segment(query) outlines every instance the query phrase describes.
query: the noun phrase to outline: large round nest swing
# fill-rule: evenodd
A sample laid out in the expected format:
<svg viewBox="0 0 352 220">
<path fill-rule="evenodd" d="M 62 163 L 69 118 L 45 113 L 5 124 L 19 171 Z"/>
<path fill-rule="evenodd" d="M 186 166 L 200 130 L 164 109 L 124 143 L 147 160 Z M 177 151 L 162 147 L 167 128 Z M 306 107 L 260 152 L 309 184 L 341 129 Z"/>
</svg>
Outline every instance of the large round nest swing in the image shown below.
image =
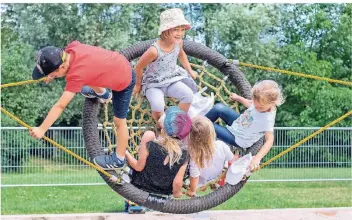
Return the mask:
<svg viewBox="0 0 352 220">
<path fill-rule="evenodd" d="M 168 213 L 185 214 L 198 212 L 210 209 L 224 202 L 240 191 L 245 184 L 248 178 L 244 179 L 235 185 L 226 184 L 218 189 L 206 195 L 187 199 L 172 199 L 147 192 L 142 190 L 127 182 L 121 185 L 114 182 L 105 175 L 100 173 L 105 182 L 116 192 L 125 198 L 150 209 L 157 211 Z M 235 64 L 231 63 L 222 55 L 201 44 L 190 41 L 184 41 L 184 50 L 187 55 L 206 61 L 210 65 L 216 68 L 225 75 L 228 76 L 232 84 L 235 85 L 241 95 L 246 98 L 250 98 L 250 93 L 251 87 L 244 75 Z M 98 116 L 100 104 L 96 99 L 85 99 L 83 114 L 83 131 L 85 144 L 88 154 L 91 159 L 99 155 L 105 154 L 99 140 L 98 127 Z M 156 39 L 138 43 L 120 51 L 129 61 L 139 58 L 151 45 Z M 253 156 L 259 151 L 263 143 L 263 137 L 244 153 L 251 152 Z M 109 173 L 114 174 L 114 171 L 109 171 Z"/>
</svg>

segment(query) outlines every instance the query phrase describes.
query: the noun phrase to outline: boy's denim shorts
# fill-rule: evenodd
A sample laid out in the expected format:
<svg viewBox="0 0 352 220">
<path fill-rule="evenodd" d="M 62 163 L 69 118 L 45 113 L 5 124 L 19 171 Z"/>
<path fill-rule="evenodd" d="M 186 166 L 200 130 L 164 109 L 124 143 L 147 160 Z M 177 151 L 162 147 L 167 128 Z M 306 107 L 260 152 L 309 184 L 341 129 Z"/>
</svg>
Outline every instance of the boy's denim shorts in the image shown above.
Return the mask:
<svg viewBox="0 0 352 220">
<path fill-rule="evenodd" d="M 123 119 L 127 118 L 130 102 L 132 94 L 136 81 L 136 74 L 133 68 L 132 70 L 132 80 L 129 86 L 123 90 L 121 91 L 116 91 L 112 90 L 113 95 L 112 100 L 113 106 L 114 116 L 118 118 Z"/>
</svg>

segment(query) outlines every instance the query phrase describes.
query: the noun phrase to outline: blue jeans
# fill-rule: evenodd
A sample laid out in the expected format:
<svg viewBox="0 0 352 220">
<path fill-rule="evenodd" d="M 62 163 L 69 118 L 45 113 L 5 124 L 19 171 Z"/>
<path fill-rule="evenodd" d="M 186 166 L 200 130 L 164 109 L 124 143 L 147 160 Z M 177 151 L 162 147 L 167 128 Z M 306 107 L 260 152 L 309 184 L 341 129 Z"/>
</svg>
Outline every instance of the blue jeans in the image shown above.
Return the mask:
<svg viewBox="0 0 352 220">
<path fill-rule="evenodd" d="M 113 95 L 112 100 L 114 116 L 120 119 L 124 119 L 127 118 L 130 102 L 134 86 L 135 86 L 136 80 L 136 74 L 133 68 L 132 70 L 132 80 L 129 86 L 123 90 L 121 91 L 116 91 L 112 90 Z"/>
<path fill-rule="evenodd" d="M 230 145 L 240 147 L 235 143 L 235 138 L 231 132 L 225 127 L 218 124 L 214 123 L 217 119 L 221 118 L 227 125 L 231 126 L 234 121 L 241 115 L 236 112 L 236 111 L 226 105 L 221 103 L 218 103 L 214 105 L 214 106 L 205 116 L 213 122 L 215 131 L 218 139 L 219 139 Z"/>
</svg>

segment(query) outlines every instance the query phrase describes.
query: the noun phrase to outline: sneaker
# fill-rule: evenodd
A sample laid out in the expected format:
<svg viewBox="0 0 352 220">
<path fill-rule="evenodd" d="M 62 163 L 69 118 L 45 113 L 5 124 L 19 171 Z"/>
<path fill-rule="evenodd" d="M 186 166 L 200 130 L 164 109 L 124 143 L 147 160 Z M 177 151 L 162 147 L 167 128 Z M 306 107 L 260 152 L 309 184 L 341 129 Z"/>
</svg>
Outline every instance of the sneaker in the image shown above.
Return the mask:
<svg viewBox="0 0 352 220">
<path fill-rule="evenodd" d="M 112 94 L 107 88 L 106 91 L 103 95 L 97 95 L 99 102 L 104 103 L 108 103 L 112 98 Z"/>
<path fill-rule="evenodd" d="M 109 102 L 112 98 L 112 94 L 107 88 L 106 91 L 103 95 L 98 95 L 93 89 L 88 86 L 84 86 L 81 90 L 81 93 L 84 97 L 89 98 L 98 98 L 99 102 L 101 103 L 105 103 Z"/>
<path fill-rule="evenodd" d="M 115 152 L 114 152 L 109 155 L 104 155 L 98 156 L 93 159 L 94 164 L 101 167 L 102 169 L 107 170 L 113 170 L 121 168 L 125 165 L 126 161 L 126 159 L 125 158 L 122 162 L 121 160 L 117 158 L 117 156 Z"/>
<path fill-rule="evenodd" d="M 81 90 L 81 93 L 84 97 L 89 98 L 97 98 L 98 96 L 93 89 L 88 86 L 83 86 Z"/>
</svg>

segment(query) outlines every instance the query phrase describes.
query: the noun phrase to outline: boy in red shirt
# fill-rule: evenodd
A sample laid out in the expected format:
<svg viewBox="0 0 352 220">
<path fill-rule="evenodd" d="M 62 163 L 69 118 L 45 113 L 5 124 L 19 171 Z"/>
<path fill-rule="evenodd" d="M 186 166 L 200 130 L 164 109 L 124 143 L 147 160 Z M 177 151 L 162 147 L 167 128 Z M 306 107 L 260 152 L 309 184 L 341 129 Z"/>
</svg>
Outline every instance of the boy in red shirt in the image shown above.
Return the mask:
<svg viewBox="0 0 352 220">
<path fill-rule="evenodd" d="M 126 119 L 133 89 L 135 84 L 136 78 L 135 73 L 127 59 L 122 55 L 117 52 L 107 50 L 102 48 L 84 44 L 77 41 L 73 41 L 64 50 L 60 48 L 49 46 L 38 51 L 36 57 L 36 67 L 34 68 L 32 76 L 34 80 L 47 76 L 46 83 L 52 82 L 54 78 L 65 77 L 66 81 L 66 85 L 65 90 L 60 98 L 51 109 L 42 124 L 38 127 L 31 129 L 30 135 L 35 138 L 40 139 L 48 129 L 59 117 L 77 92 L 81 92 L 85 97 L 92 98 L 98 98 L 100 102 L 104 102 L 108 101 L 112 98 L 114 114 L 114 120 L 117 130 L 117 144 L 116 153 L 114 152 L 110 155 L 101 155 L 93 159 L 94 163 L 106 170 L 112 170 L 123 166 L 125 162 L 125 153 L 128 143 L 128 131 Z M 106 89 L 107 88 L 112 89 L 112 94 Z"/>
</svg>

